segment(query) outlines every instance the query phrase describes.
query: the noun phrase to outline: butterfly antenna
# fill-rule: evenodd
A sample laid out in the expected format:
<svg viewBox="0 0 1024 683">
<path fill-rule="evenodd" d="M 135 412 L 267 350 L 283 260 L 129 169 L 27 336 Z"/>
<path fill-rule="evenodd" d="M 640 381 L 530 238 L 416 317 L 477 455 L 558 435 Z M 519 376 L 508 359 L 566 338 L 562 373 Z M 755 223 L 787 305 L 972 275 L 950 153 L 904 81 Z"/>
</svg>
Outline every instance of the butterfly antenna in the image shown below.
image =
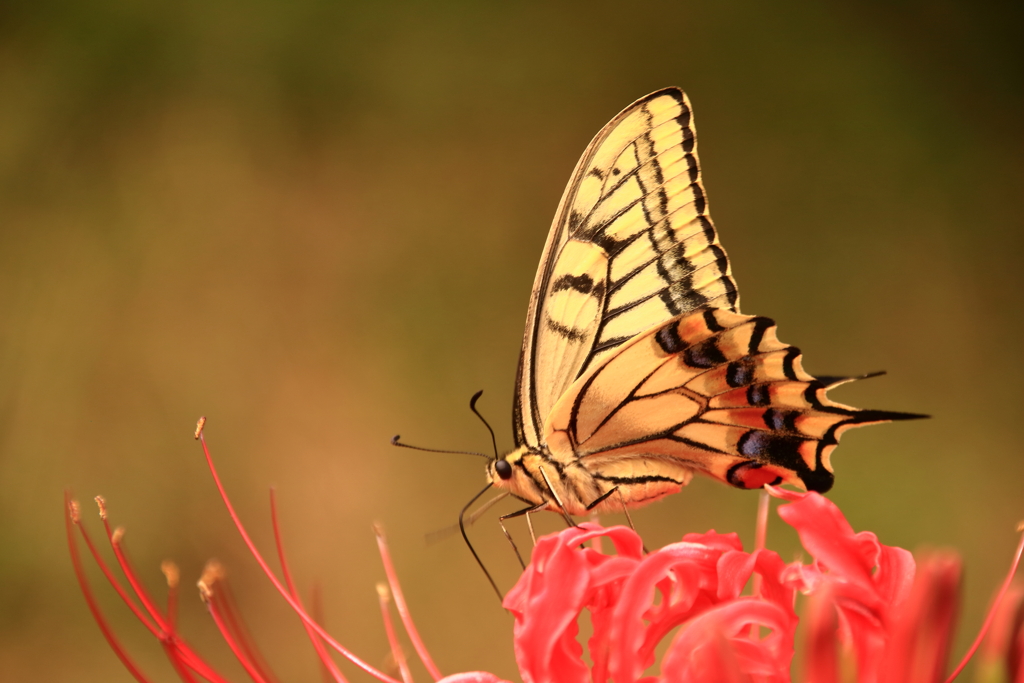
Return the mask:
<svg viewBox="0 0 1024 683">
<path fill-rule="evenodd" d="M 473 395 L 470 401 L 470 407 L 472 411 L 481 421 L 490 433 L 494 454 L 494 458 L 498 459 L 498 450 L 496 444 L 495 434 L 488 422 L 476 408 L 476 404 L 479 398 L 482 396 L 483 390 L 480 390 Z"/>
<path fill-rule="evenodd" d="M 433 449 L 416 446 L 400 442 L 400 435 L 395 435 L 391 440 L 391 444 L 395 446 L 426 452 L 454 454 L 467 454 L 482 457 L 488 460 L 491 460 L 490 456 L 477 452 L 455 450 Z"/>
<path fill-rule="evenodd" d="M 492 577 L 472 545 L 468 537 L 465 526 L 465 514 L 474 503 L 491 488 L 492 484 L 488 484 L 467 503 L 460 512 L 459 517 L 459 528 L 466 544 L 478 564 L 484 573 L 492 587 L 500 599 L 498 600 L 503 602 L 503 596 Z"/>
</svg>

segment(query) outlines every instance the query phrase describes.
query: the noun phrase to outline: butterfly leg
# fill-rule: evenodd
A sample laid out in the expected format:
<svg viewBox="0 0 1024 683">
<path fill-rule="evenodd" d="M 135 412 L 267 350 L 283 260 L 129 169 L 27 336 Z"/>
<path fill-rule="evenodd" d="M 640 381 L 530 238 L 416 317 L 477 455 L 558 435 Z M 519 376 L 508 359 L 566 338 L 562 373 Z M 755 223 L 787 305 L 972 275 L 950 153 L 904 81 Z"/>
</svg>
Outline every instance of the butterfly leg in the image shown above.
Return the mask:
<svg viewBox="0 0 1024 683">
<path fill-rule="evenodd" d="M 617 493 L 622 504 L 623 512 L 627 520 L 629 527 L 635 532 L 636 530 L 631 518 L 629 511 L 622 493 L 619 487 L 615 486 L 603 494 L 587 506 L 586 510 L 590 511 L 613 494 Z"/>
<path fill-rule="evenodd" d="M 525 515 L 527 523 L 528 528 L 530 532 L 532 542 L 535 547 L 537 541 L 535 532 L 534 527 L 532 523 L 532 519 L 528 511 Z"/>
<path fill-rule="evenodd" d="M 569 527 L 578 527 L 578 526 L 565 510 L 565 507 L 552 486 L 545 470 L 543 467 L 538 467 L 539 471 L 547 486 L 549 491 L 562 514 L 566 522 Z"/>
<path fill-rule="evenodd" d="M 586 506 L 586 510 L 589 511 L 593 510 L 597 506 L 604 501 L 613 494 L 619 491 L 619 487 L 615 486 L 609 490 L 604 493 L 588 505 Z"/>
<path fill-rule="evenodd" d="M 636 530 L 627 507 L 625 500 L 621 491 L 616 488 L 619 492 L 619 497 L 622 504 L 624 514 L 631 529 L 636 533 Z M 646 548 L 644 548 L 644 552 L 647 553 Z"/>
<path fill-rule="evenodd" d="M 536 506 L 531 506 L 515 512 L 504 515 L 499 517 L 499 524 L 506 538 L 514 550 L 515 554 L 523 569 L 525 569 L 526 565 L 514 541 L 504 525 L 505 520 L 521 516 L 526 515 L 529 523 L 529 514 L 540 510 L 547 506 L 547 501 Z M 532 524 L 531 526 L 531 535 L 532 533 Z"/>
<path fill-rule="evenodd" d="M 592 510 L 608 498 L 613 494 L 618 493 L 619 498 L 622 505 L 623 512 L 626 518 L 630 529 L 636 532 L 635 526 L 633 522 L 624 498 L 619 486 L 616 486 L 607 491 L 587 506 L 588 511 Z M 649 553 L 644 545 L 643 550 L 645 554 Z"/>
<path fill-rule="evenodd" d="M 620 501 L 622 504 L 623 512 L 631 529 L 636 533 L 636 530 L 627 507 L 626 502 L 620 489 L 619 494 Z M 642 546 L 643 554 L 648 556 L 649 552 L 644 543 Z"/>
</svg>

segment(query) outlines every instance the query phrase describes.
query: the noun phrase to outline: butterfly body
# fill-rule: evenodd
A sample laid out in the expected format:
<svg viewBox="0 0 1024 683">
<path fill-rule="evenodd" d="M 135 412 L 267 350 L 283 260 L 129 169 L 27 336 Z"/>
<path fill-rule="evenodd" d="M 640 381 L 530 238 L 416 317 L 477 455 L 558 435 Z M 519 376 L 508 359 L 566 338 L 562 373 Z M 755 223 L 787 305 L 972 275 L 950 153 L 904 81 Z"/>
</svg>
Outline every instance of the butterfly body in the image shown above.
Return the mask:
<svg viewBox="0 0 1024 683">
<path fill-rule="evenodd" d="M 644 97 L 625 109 L 598 133 L 579 161 L 557 211 L 534 284 L 518 373 L 514 416 L 515 450 L 487 464 L 488 481 L 535 507 L 577 515 L 636 507 L 681 490 L 697 472 L 740 488 L 760 488 L 766 484 L 790 484 L 803 489 L 827 491 L 833 483 L 830 455 L 843 431 L 853 426 L 919 416 L 852 408 L 827 399 L 827 386 L 802 370 L 800 350 L 778 341 L 772 319 L 739 314 L 739 297 L 728 260 L 707 211 L 689 102 L 680 88 L 668 88 Z"/>
<path fill-rule="evenodd" d="M 624 504 L 631 508 L 646 504 L 678 491 L 692 478 L 692 469 L 668 460 L 655 469 L 653 460 L 631 467 L 626 477 L 633 483 L 621 486 L 611 495 L 604 495 L 617 485 L 609 482 L 608 475 L 596 473 L 579 462 L 564 463 L 547 453 L 531 451 L 522 447 L 504 457 L 513 467 L 512 479 L 505 481 L 492 468 L 488 470 L 488 478 L 496 487 L 508 489 L 518 498 L 534 506 L 557 512 L 563 510 L 572 517 L 585 515 L 592 511 L 601 514 L 608 512 L 620 512 Z M 664 471 L 666 465 L 678 471 L 674 479 Z M 649 469 L 649 479 L 644 481 L 645 471 Z"/>
</svg>

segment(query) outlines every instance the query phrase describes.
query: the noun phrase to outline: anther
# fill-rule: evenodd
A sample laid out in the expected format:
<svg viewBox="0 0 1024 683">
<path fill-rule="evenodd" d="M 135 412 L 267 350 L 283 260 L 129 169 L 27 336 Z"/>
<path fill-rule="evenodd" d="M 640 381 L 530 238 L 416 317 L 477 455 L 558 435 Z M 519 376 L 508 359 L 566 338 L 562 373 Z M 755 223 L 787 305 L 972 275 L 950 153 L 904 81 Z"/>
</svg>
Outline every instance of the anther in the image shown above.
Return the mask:
<svg viewBox="0 0 1024 683">
<path fill-rule="evenodd" d="M 161 563 L 161 570 L 165 577 L 167 583 L 170 588 L 175 588 L 179 585 L 180 573 L 178 566 L 173 562 L 169 560 L 166 560 Z"/>
<path fill-rule="evenodd" d="M 207 563 L 197 584 L 202 601 L 208 604 L 213 600 L 214 594 L 213 586 L 218 581 L 223 580 L 224 576 L 224 569 L 218 560 L 210 560 Z"/>
<path fill-rule="evenodd" d="M 206 420 L 206 416 L 202 416 L 198 419 L 195 431 L 194 437 L 197 441 L 201 437 Z"/>
</svg>

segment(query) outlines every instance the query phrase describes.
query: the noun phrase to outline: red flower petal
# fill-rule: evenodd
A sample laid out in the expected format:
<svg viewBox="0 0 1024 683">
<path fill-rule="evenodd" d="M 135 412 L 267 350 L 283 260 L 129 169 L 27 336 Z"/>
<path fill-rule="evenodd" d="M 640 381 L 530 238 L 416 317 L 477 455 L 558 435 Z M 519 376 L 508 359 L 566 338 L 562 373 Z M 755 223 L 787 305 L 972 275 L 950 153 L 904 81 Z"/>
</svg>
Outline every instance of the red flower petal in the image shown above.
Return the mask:
<svg viewBox="0 0 1024 683">
<path fill-rule="evenodd" d="M 888 683 L 899 683 L 903 681 L 940 681 L 944 678 L 953 628 L 958 613 L 961 564 L 957 556 L 948 553 L 934 556 L 922 561 L 907 604 L 894 620 L 896 624 L 890 633 L 891 640 L 886 650 L 885 662 L 880 667 L 881 681 Z"/>
<path fill-rule="evenodd" d="M 590 671 L 582 659 L 582 649 L 576 639 L 578 631 L 577 619 L 584 608 L 590 609 L 595 624 L 601 620 L 603 608 L 617 604 L 619 586 L 643 554 L 643 542 L 634 531 L 624 527 L 603 528 L 588 523 L 540 539 L 535 547 L 530 565 L 503 603 L 516 617 L 514 633 L 517 659 L 525 681 L 590 681 Z M 608 556 L 589 548 L 580 549 L 580 544 L 598 536 L 607 537 L 614 543 L 618 556 Z M 594 627 L 598 642 L 591 646 L 592 651 L 599 653 L 608 649 L 600 643 L 602 631 Z"/>
<path fill-rule="evenodd" d="M 448 676 L 441 679 L 436 683 L 509 683 L 509 682 L 494 675 L 486 672 L 466 672 Z"/>
<path fill-rule="evenodd" d="M 872 586 L 872 569 L 874 565 L 869 544 L 861 543 L 866 539 L 858 538 L 836 505 L 819 494 L 806 494 L 800 500 L 778 507 L 778 513 L 781 518 L 796 529 L 803 545 L 814 557 L 834 573 L 840 575 L 847 581 L 866 586 Z"/>
<path fill-rule="evenodd" d="M 811 598 L 805 611 L 804 624 L 804 645 L 806 653 L 805 674 L 805 683 L 839 683 L 837 647 L 838 624 L 834 593 L 831 586 L 827 584 Z"/>
<path fill-rule="evenodd" d="M 662 676 L 665 681 L 692 682 L 730 680 L 752 680 L 783 683 L 789 681 L 789 667 L 793 652 L 793 634 L 790 616 L 778 606 L 750 596 L 716 606 L 690 621 L 674 640 L 662 663 Z M 753 639 L 749 636 L 751 626 L 767 627 L 771 631 L 765 638 Z"/>
<path fill-rule="evenodd" d="M 504 602 L 516 618 L 516 652 L 521 671 L 526 681 L 637 681 L 654 662 L 656 646 L 679 624 L 706 623 L 710 628 L 728 627 L 723 660 L 713 648 L 703 653 L 700 668 L 724 675 L 738 661 L 737 680 L 748 680 L 747 673 L 757 672 L 760 678 L 781 660 L 787 669 L 797 620 L 793 608 L 794 589 L 780 579 L 785 566 L 776 553 L 763 550 L 753 554 L 744 553 L 737 534 L 688 534 L 684 540 L 643 557 L 640 539 L 630 530 L 620 527 L 605 530 L 587 525 L 539 540 L 530 566 Z M 593 667 L 588 673 L 577 639 L 577 621 L 585 608 L 590 611 L 593 635 L 587 643 Z M 620 554 L 609 557 L 579 544 L 598 535 L 611 537 Z M 738 597 L 754 572 L 763 576 L 758 597 Z M 753 624 L 766 626 L 773 634 L 761 641 L 735 629 Z M 738 605 L 705 622 L 696 620 L 724 605 Z M 692 641 L 703 628 L 692 631 L 683 642 Z"/>
</svg>

